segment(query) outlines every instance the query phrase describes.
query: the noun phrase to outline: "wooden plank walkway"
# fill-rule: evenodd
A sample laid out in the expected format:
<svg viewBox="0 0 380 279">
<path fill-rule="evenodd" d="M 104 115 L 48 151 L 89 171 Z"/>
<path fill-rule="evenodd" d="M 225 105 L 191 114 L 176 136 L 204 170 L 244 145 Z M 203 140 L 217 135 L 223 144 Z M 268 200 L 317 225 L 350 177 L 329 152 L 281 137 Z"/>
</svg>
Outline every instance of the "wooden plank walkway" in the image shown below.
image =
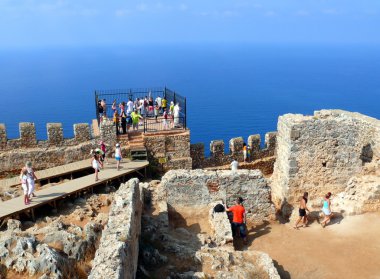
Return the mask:
<svg viewBox="0 0 380 279">
<path fill-rule="evenodd" d="M 91 158 L 67 164 L 43 170 L 37 171 L 35 172 L 38 179 L 38 181 L 45 180 L 56 177 L 61 176 L 91 168 Z M 19 176 L 17 176 L 12 178 L 0 180 L 0 189 L 9 189 L 9 188 L 21 185 Z"/>
<path fill-rule="evenodd" d="M 34 220 L 34 208 L 38 207 L 45 204 L 49 204 L 53 203 L 57 200 L 65 197 L 93 187 L 100 184 L 104 184 L 106 182 L 126 175 L 144 169 L 149 165 L 149 161 L 133 161 L 129 162 L 121 163 L 121 169 L 117 172 L 115 163 L 111 163 L 99 172 L 99 180 L 95 182 L 95 175 L 93 174 L 85 176 L 44 189 L 35 192 L 37 197 L 33 198 L 29 205 L 24 205 L 23 201 L 24 197 L 22 196 L 6 201 L 0 203 L 0 220 L 24 211 L 31 211 Z M 89 160 L 86 160 L 88 166 Z"/>
</svg>

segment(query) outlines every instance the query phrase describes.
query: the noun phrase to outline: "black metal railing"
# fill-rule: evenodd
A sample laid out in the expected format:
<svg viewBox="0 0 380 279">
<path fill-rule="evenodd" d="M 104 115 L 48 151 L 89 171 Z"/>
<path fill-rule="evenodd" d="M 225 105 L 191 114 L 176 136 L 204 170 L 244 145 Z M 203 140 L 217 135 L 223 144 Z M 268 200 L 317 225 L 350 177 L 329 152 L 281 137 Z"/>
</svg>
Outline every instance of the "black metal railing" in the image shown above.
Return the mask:
<svg viewBox="0 0 380 279">
<path fill-rule="evenodd" d="M 164 119 L 160 118 L 156 120 L 155 118 L 144 118 L 143 122 L 144 124 L 144 133 L 155 132 L 163 131 L 176 130 L 181 130 L 186 129 L 185 122 L 185 117 L 177 117 L 171 118 L 173 117 L 168 117 L 168 119 Z"/>
<path fill-rule="evenodd" d="M 178 104 L 180 109 L 178 118 L 174 119 L 169 116 L 167 122 L 165 122 L 162 116 L 163 112 L 162 110 L 159 112 L 157 122 L 153 111 L 148 111 L 143 115 L 144 119 L 143 121 L 144 133 L 167 130 L 180 129 L 186 129 L 187 124 L 186 121 L 187 115 L 186 98 L 179 94 L 165 87 L 161 88 L 149 88 L 108 90 L 95 90 L 95 103 L 96 115 L 99 124 L 101 120 L 98 105 L 101 100 L 105 100 L 106 106 L 103 116 L 112 119 L 114 111 L 112 106 L 113 102 L 116 102 L 116 109 L 120 112 L 119 104 L 123 102 L 127 103 L 129 99 L 136 101 L 137 99 L 152 98 L 155 103 L 157 97 L 165 98 L 167 100 L 166 109 L 169 112 L 171 104 Z"/>
</svg>

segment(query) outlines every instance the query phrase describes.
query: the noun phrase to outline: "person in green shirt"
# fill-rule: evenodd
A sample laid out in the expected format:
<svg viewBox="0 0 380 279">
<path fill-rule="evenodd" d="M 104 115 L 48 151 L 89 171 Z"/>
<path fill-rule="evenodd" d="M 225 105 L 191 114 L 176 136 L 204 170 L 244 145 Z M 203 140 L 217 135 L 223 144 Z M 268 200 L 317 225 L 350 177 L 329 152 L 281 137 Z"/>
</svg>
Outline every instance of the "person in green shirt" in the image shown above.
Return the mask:
<svg viewBox="0 0 380 279">
<path fill-rule="evenodd" d="M 131 113 L 132 123 L 133 130 L 138 130 L 139 120 L 144 118 L 136 111 L 138 110 L 135 110 Z"/>
<path fill-rule="evenodd" d="M 164 96 L 161 101 L 161 104 L 162 114 L 163 112 L 167 107 L 167 101 Z"/>
</svg>

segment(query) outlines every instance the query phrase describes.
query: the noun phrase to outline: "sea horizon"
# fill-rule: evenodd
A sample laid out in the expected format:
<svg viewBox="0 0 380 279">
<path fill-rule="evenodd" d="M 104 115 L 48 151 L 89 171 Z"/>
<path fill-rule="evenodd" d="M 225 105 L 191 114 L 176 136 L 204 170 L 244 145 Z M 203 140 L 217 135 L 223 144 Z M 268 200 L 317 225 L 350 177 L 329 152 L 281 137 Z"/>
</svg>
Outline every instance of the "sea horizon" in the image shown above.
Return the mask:
<svg viewBox="0 0 380 279">
<path fill-rule="evenodd" d="M 38 139 L 46 139 L 46 123 L 59 122 L 63 123 L 64 137 L 73 137 L 72 127 L 73 123 L 88 122 L 95 118 L 94 90 L 99 89 L 162 87 L 166 86 L 187 98 L 188 126 L 191 131 L 191 143 L 204 142 L 207 154 L 209 142 L 216 139 L 223 139 L 227 148 L 229 138 L 243 136 L 245 140 L 250 134 L 260 134 L 263 142 L 265 133 L 276 130 L 278 116 L 287 113 L 311 114 L 317 109 L 340 109 L 359 112 L 376 118 L 380 118 L 376 103 L 380 96 L 380 54 L 378 45 L 302 45 L 284 44 L 280 45 L 198 44 L 183 45 L 179 44 L 141 45 L 134 46 L 100 47 L 64 47 L 1 49 L 0 54 L 2 65 L 0 72 L 3 81 L 0 85 L 0 91 L 4 105 L 1 114 L 1 122 L 6 125 L 8 138 L 18 138 L 18 122 L 35 122 Z"/>
</svg>

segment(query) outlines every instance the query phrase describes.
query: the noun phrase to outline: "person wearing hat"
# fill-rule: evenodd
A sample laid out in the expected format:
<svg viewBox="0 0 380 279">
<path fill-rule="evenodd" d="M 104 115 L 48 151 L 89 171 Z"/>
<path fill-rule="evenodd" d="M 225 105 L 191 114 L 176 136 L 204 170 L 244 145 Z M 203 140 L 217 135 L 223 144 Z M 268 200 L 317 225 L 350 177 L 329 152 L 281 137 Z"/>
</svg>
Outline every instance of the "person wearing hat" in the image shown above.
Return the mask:
<svg viewBox="0 0 380 279">
<path fill-rule="evenodd" d="M 233 216 L 231 225 L 233 234 L 233 236 L 239 236 L 244 239 L 243 240 L 245 245 L 247 243 L 246 228 L 246 214 L 244 206 L 242 205 L 243 201 L 243 197 L 238 197 L 235 202 L 236 204 L 233 206 L 229 208 L 226 205 L 226 211 L 228 212 L 232 212 Z"/>
<path fill-rule="evenodd" d="M 120 166 L 121 158 L 122 160 L 122 155 L 120 145 L 119 143 L 116 143 L 115 153 L 115 157 L 117 165 L 117 170 L 119 170 Z"/>
</svg>

